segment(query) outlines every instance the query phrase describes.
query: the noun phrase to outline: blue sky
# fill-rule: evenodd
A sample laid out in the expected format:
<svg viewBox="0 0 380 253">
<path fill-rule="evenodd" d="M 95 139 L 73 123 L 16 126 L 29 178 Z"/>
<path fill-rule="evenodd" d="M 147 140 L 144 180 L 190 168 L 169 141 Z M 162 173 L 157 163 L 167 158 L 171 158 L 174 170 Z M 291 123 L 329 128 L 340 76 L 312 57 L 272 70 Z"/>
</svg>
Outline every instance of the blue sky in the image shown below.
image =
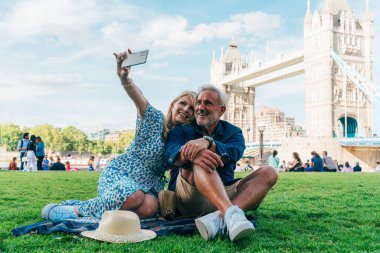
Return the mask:
<svg viewBox="0 0 380 253">
<path fill-rule="evenodd" d="M 242 54 L 252 50 L 259 59 L 266 59 L 266 43 L 269 42 L 269 57 L 275 57 L 281 53 L 290 52 L 303 47 L 303 21 L 306 9 L 306 0 L 270 1 L 247 0 L 201 1 L 129 1 L 115 0 L 107 1 L 85 0 L 31 0 L 27 1 L 0 1 L 0 109 L 0 123 L 12 122 L 22 126 L 31 126 L 47 123 L 62 127 L 73 125 L 82 128 L 93 128 L 134 129 L 136 109 L 119 84 L 115 71 L 115 61 L 112 53 L 123 51 L 130 47 L 133 51 L 150 49 L 147 64 L 133 67 L 131 76 L 153 106 L 165 111 L 172 98 L 181 91 L 187 89 L 196 90 L 198 86 L 209 82 L 209 70 L 213 49 L 219 56 L 221 45 L 226 49 L 229 41 L 234 37 Z M 304 125 L 304 85 L 303 76 L 257 88 L 256 103 L 280 108 L 289 116 L 296 117 L 297 124 Z M 371 6 L 375 24 L 375 45 L 378 44 L 380 9 L 373 0 Z M 361 19 L 365 6 L 365 0 L 348 0 L 350 5 Z M 312 0 L 312 9 L 321 8 L 323 1 Z M 380 60 L 380 48 L 375 47 L 375 58 Z M 380 121 L 377 117 L 376 124 L 379 130 Z M 379 74 L 380 70 L 376 70 L 375 81 Z"/>
</svg>

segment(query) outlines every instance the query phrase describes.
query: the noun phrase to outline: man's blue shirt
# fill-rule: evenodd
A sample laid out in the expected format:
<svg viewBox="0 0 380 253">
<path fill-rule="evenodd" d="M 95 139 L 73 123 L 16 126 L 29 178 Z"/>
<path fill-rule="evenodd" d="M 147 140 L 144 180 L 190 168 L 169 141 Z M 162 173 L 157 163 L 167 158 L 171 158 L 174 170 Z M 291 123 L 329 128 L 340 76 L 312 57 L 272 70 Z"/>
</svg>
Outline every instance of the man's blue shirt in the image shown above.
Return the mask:
<svg viewBox="0 0 380 253">
<path fill-rule="evenodd" d="M 21 152 L 22 153 L 26 152 L 26 150 L 18 150 L 21 148 L 27 148 L 28 145 L 30 141 L 31 140 L 23 139 L 18 141 L 17 150 Z"/>
<path fill-rule="evenodd" d="M 221 119 L 211 136 L 215 140 L 217 154 L 223 158 L 224 168 L 216 168 L 219 174 L 223 183 L 227 184 L 234 179 L 234 171 L 236 167 L 236 162 L 241 159 L 242 156 L 245 149 L 245 141 L 241 129 Z M 198 126 L 194 122 L 191 124 L 185 124 L 177 126 L 169 132 L 166 144 L 166 156 L 170 165 L 172 166 L 171 175 L 168 190 L 175 190 L 176 179 L 179 173 L 179 167 L 174 166 L 174 162 L 177 157 L 182 146 L 191 140 L 194 140 L 203 137 L 202 128 Z M 185 163 L 182 167 L 186 167 Z"/>
</svg>

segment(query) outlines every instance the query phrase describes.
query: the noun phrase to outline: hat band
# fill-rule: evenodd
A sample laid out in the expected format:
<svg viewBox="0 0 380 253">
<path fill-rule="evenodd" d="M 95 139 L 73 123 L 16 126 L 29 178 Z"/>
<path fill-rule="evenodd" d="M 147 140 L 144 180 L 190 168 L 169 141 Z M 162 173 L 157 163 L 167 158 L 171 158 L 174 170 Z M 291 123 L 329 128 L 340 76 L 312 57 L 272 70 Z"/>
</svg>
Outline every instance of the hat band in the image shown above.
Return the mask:
<svg viewBox="0 0 380 253">
<path fill-rule="evenodd" d="M 143 240 L 147 238 L 147 236 L 146 236 L 141 232 L 137 234 L 124 235 L 120 235 L 106 234 L 99 231 L 96 231 L 94 235 L 95 238 L 99 240 L 105 241 L 124 242 L 128 241 L 133 242 L 135 242 Z"/>
</svg>

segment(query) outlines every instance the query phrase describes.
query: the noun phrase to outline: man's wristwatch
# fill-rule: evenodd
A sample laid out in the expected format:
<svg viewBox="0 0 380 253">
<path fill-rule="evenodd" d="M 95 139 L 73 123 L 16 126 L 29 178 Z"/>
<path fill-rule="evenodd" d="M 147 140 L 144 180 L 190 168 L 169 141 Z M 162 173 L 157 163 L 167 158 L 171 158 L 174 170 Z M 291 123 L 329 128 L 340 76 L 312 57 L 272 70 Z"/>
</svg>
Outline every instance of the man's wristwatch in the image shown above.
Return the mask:
<svg viewBox="0 0 380 253">
<path fill-rule="evenodd" d="M 214 139 L 212 137 L 208 136 L 203 136 L 203 139 L 207 140 L 209 143 L 207 149 L 210 149 L 212 146 L 214 142 Z"/>
</svg>

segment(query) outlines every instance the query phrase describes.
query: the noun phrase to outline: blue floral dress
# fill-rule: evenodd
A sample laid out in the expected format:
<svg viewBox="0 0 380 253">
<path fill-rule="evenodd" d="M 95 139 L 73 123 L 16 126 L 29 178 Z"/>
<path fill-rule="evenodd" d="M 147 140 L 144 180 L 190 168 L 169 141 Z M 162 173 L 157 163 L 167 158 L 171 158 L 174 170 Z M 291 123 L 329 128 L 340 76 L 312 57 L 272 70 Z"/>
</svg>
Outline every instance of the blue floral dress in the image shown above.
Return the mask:
<svg viewBox="0 0 380 253">
<path fill-rule="evenodd" d="M 70 200 L 62 202 L 61 204 L 78 206 L 78 210 L 81 216 L 90 217 L 101 217 L 104 212 L 110 210 L 116 210 L 120 209 L 129 196 L 139 190 L 149 193 L 157 197 L 158 192 L 163 189 L 165 182 L 164 174 L 167 166 L 165 157 L 164 142 L 162 138 L 164 119 L 163 113 L 148 104 L 143 119 L 137 116 L 135 137 L 125 153 L 112 160 L 101 174 L 98 184 L 98 197 L 86 201 Z"/>
</svg>

